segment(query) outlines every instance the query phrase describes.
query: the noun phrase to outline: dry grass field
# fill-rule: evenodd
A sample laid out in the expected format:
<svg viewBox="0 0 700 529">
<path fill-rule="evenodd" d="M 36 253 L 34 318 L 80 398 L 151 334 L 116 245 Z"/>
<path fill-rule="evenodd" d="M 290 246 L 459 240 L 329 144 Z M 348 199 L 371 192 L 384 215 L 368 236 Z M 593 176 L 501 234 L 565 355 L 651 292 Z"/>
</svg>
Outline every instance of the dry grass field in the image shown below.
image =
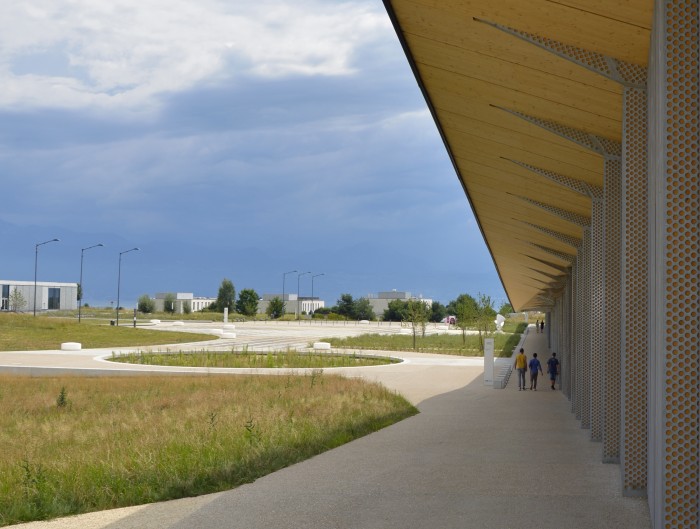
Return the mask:
<svg viewBox="0 0 700 529">
<path fill-rule="evenodd" d="M 216 376 L 81 378 L 38 378 L 0 377 L 0 513 L 0 525 L 202 494 L 231 488 L 376 430 L 416 413 L 416 409 L 401 397 L 381 387 L 358 380 L 326 375 L 317 370 L 307 376 Z"/>
</svg>

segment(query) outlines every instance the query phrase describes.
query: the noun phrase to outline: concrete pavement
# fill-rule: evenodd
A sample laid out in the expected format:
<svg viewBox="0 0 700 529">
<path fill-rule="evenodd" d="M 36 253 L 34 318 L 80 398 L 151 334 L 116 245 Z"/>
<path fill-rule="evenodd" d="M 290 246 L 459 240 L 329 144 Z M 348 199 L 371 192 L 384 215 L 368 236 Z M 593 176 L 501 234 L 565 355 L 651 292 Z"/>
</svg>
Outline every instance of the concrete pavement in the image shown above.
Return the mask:
<svg viewBox="0 0 700 529">
<path fill-rule="evenodd" d="M 569 401 L 558 391 L 551 391 L 545 376 L 538 391 L 518 391 L 515 376 L 503 391 L 483 386 L 481 360 L 405 353 L 406 363 L 376 368 L 353 368 L 349 373 L 375 380 L 401 392 L 420 407 L 420 414 L 395 425 L 231 491 L 200 497 L 96 513 L 48 522 L 38 522 L 17 526 L 29 529 L 144 529 L 227 528 L 244 529 L 327 528 L 350 529 L 497 528 L 580 529 L 594 527 L 642 529 L 651 527 L 645 500 L 621 497 L 618 465 L 601 464 L 600 444 L 592 442 L 569 411 Z M 524 344 L 528 357 L 535 351 L 544 362 L 548 357 L 544 335 L 529 333 Z"/>
</svg>

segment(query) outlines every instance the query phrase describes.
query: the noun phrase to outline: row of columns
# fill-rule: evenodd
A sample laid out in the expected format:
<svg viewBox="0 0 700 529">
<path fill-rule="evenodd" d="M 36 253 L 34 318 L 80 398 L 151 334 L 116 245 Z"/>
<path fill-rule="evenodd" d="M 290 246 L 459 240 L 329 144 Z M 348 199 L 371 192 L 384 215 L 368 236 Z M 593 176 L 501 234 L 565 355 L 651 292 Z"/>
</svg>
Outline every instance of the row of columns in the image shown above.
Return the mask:
<svg viewBox="0 0 700 529">
<path fill-rule="evenodd" d="M 601 442 L 601 461 L 620 465 L 621 484 L 624 495 L 647 496 L 654 529 L 700 527 L 700 70 L 700 11 L 697 0 L 656 0 L 648 70 L 608 58 L 598 62 L 599 55 L 506 27 L 492 25 L 623 84 L 623 136 L 618 143 L 513 111 L 509 112 L 602 155 L 605 161 L 603 190 L 575 188 L 592 198 L 591 222 L 583 228 L 583 238 L 572 261 L 564 288 L 557 289 L 553 305 L 549 307 L 550 348 L 561 358 L 561 387 L 582 427 L 590 430 L 591 442 Z M 571 185 L 565 176 L 554 176 L 563 185 Z"/>
</svg>

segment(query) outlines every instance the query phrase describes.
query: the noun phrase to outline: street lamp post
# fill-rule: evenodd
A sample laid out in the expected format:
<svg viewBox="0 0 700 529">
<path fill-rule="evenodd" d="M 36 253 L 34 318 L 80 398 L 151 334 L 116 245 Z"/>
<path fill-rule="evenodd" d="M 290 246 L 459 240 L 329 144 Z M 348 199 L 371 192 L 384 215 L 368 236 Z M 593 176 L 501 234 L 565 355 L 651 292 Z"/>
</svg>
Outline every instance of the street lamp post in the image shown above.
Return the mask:
<svg viewBox="0 0 700 529">
<path fill-rule="evenodd" d="M 303 272 L 298 274 L 298 278 L 297 301 L 297 319 L 300 319 L 300 313 L 301 315 L 300 306 L 300 301 L 299 296 L 300 288 L 300 277 L 304 275 L 311 274 L 311 273 L 312 272 L 308 271 L 307 272 Z"/>
<path fill-rule="evenodd" d="M 53 242 L 59 242 L 61 240 L 56 238 L 40 243 L 35 244 L 35 259 L 34 282 L 34 293 L 33 312 L 33 316 L 36 317 L 36 304 L 37 282 L 37 278 L 38 256 L 38 250 L 39 246 Z"/>
<path fill-rule="evenodd" d="M 292 273 L 297 273 L 297 270 L 293 270 L 288 272 L 283 273 L 283 277 L 282 294 L 282 299 L 283 307 L 286 306 L 284 297 L 285 295 L 285 283 L 286 275 L 288 275 Z"/>
<path fill-rule="evenodd" d="M 121 261 L 122 255 L 128 253 L 132 251 L 137 251 L 141 249 L 137 247 L 133 248 L 119 253 L 118 279 L 117 303 L 116 310 L 116 326 L 120 325 L 119 324 L 119 318 L 120 296 L 120 283 Z"/>
<path fill-rule="evenodd" d="M 321 274 L 312 275 L 311 280 L 311 291 L 312 305 L 314 302 L 314 278 L 316 277 L 323 276 L 326 274 L 324 273 L 319 273 Z"/>
<path fill-rule="evenodd" d="M 83 257 L 85 251 L 97 247 L 101 247 L 105 246 L 101 243 L 85 248 L 81 249 L 81 256 L 80 275 L 79 286 L 80 290 L 79 303 L 79 324 L 81 321 L 81 314 L 82 298 L 84 293 L 83 282 Z"/>
</svg>

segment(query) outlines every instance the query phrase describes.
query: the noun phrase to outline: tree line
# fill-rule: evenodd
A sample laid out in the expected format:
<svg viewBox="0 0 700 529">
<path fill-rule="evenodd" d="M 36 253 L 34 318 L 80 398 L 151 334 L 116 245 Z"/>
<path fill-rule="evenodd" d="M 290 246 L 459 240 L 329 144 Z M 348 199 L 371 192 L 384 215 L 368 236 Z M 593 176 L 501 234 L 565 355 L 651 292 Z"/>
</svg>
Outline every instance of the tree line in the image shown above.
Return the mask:
<svg viewBox="0 0 700 529">
<path fill-rule="evenodd" d="M 354 298 L 350 293 L 343 293 L 334 306 L 319 308 L 312 314 L 314 318 L 358 320 L 377 320 L 413 323 L 413 328 L 425 331 L 425 325 L 429 322 L 444 322 L 454 324 L 463 331 L 463 337 L 466 341 L 466 329 L 476 329 L 481 335 L 489 332 L 497 314 L 491 297 L 480 293 L 475 297 L 468 294 L 461 294 L 446 305 L 434 300 L 429 304 L 420 299 L 404 300 L 391 300 L 381 316 L 375 313 L 368 298 Z M 223 313 L 226 308 L 242 315 L 251 317 L 257 314 L 260 297 L 254 289 L 241 289 L 236 299 L 236 290 L 232 281 L 224 277 L 219 288 L 216 301 L 207 307 L 205 311 Z M 265 314 L 272 319 L 278 319 L 286 314 L 286 305 L 280 297 L 274 297 L 267 305 Z M 145 294 L 138 299 L 138 310 L 143 313 L 151 313 L 155 311 L 155 301 Z M 175 294 L 167 294 L 163 300 L 165 312 L 175 312 L 176 306 Z M 507 315 L 513 310 L 510 304 L 504 302 L 498 310 L 500 314 Z M 189 302 L 183 301 L 183 312 L 188 313 L 192 310 Z"/>
<path fill-rule="evenodd" d="M 203 310 L 210 312 L 218 312 L 223 313 L 224 309 L 228 308 L 230 312 L 235 312 L 247 316 L 253 316 L 258 312 L 259 295 L 254 289 L 243 289 L 238 293 L 238 297 L 236 300 L 236 290 L 232 281 L 228 278 L 224 278 L 219 288 L 216 301 L 215 301 Z M 155 301 L 146 294 L 139 297 L 137 305 L 138 310 L 143 313 L 151 313 L 155 311 L 156 307 Z M 171 293 L 167 293 L 163 298 L 164 312 L 174 313 L 177 308 L 177 301 L 175 295 Z M 181 306 L 184 313 L 191 313 L 191 304 L 186 299 Z"/>
</svg>

